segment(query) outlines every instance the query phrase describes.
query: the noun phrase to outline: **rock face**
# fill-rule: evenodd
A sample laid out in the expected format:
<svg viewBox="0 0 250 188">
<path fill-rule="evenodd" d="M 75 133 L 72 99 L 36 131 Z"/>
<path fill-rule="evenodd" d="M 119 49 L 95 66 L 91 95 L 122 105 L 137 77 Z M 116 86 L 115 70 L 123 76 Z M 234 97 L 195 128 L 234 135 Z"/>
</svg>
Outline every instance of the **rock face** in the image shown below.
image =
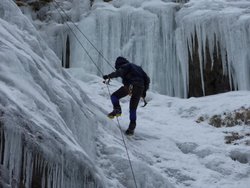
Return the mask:
<svg viewBox="0 0 250 188">
<path fill-rule="evenodd" d="M 31 8 L 35 11 L 38 11 L 49 3 L 53 1 L 54 0 L 17 0 L 16 3 L 19 6 L 28 6 L 33 7 Z"/>
<path fill-rule="evenodd" d="M 198 48 L 197 36 L 195 36 L 195 42 L 191 58 L 189 52 L 189 82 L 188 97 L 197 97 L 216 94 L 225 92 L 230 91 L 232 90 L 230 86 L 229 76 L 224 73 L 221 56 L 220 49 L 217 51 L 215 46 L 212 60 L 209 53 L 209 50 L 206 46 L 206 56 L 202 56 L 207 58 L 206 59 L 206 65 L 203 69 L 200 65 L 199 55 Z M 203 78 L 201 77 L 204 77 L 204 83 L 202 83 Z M 202 72 L 201 74 L 201 70 L 202 68 Z"/>
</svg>

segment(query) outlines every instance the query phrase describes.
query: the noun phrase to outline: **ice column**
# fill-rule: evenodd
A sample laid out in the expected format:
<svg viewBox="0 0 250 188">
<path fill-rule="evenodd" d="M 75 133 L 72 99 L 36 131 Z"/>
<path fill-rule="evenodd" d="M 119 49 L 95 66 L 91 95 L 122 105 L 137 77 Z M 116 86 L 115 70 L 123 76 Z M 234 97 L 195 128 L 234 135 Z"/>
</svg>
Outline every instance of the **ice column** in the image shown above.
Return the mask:
<svg viewBox="0 0 250 188">
<path fill-rule="evenodd" d="M 178 4 L 160 2 L 162 3 L 156 5 L 146 4 L 139 8 L 129 7 L 116 8 L 112 7 L 102 8 L 104 7 L 97 7 L 86 17 L 82 19 L 79 25 L 82 31 L 88 38 L 100 51 L 109 61 L 113 66 L 116 57 L 121 55 L 126 57 L 132 62 L 138 64 L 144 68 L 151 78 L 152 82 L 151 88 L 159 92 L 173 96 L 184 97 L 183 82 L 183 72 L 179 63 L 176 58 L 175 27 L 175 14 Z M 83 67 L 88 71 L 101 75 L 102 73 L 98 71 L 87 55 L 79 45 L 77 41 L 72 41 L 72 58 L 73 66 L 78 67 Z M 81 33 L 76 31 L 78 36 L 94 60 L 105 74 L 113 70 L 101 57 L 82 35 Z"/>
</svg>

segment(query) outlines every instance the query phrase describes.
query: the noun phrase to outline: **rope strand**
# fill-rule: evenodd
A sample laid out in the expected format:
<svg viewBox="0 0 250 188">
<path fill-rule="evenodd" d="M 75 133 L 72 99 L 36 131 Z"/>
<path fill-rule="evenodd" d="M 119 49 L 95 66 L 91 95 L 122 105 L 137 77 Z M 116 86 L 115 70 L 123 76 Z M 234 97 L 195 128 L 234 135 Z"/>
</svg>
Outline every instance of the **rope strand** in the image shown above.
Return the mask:
<svg viewBox="0 0 250 188">
<path fill-rule="evenodd" d="M 118 126 L 121 133 L 122 138 L 125 149 L 126 149 L 126 153 L 128 158 L 129 164 L 132 174 L 135 185 L 135 188 L 137 188 L 137 185 L 135 175 L 132 164 L 128 150 L 127 144 L 126 144 L 123 133 L 121 127 L 118 117 L 116 117 Z M 98 53 L 110 66 L 114 69 L 114 68 L 109 62 L 103 55 L 94 45 L 86 36 L 79 28 L 76 24 L 72 22 L 72 21 L 68 16 L 66 12 L 62 9 L 57 1 L 54 1 L 57 5 L 62 11 L 66 16 L 68 20 L 70 20 L 74 25 L 80 32 L 84 37 Z M 90 55 L 86 48 L 84 47 L 80 40 L 74 32 L 73 30 L 67 22 L 65 22 L 68 27 L 74 36 L 81 46 L 92 62 L 96 67 L 99 72 L 103 75 L 104 75 L 102 71 L 97 65 L 93 59 Z M 110 98 L 111 96 L 110 90 L 108 84 L 106 84 L 107 86 L 108 91 Z M 57 9 L 56 10 L 58 11 L 62 18 L 63 18 L 63 16 L 61 12 Z"/>
<path fill-rule="evenodd" d="M 121 127 L 118 117 L 116 117 L 117 122 L 118 126 L 119 129 L 121 134 L 125 149 L 126 149 L 126 152 L 128 159 L 132 174 L 135 185 L 136 188 L 137 188 L 137 185 L 135 175 L 132 164 L 128 150 L 127 145 L 125 141 L 123 133 Z M 108 84 L 106 84 L 107 86 L 108 91 L 110 98 L 111 96 L 111 94 Z"/>
<path fill-rule="evenodd" d="M 92 62 L 100 73 L 101 73 L 102 77 L 104 75 L 102 71 L 97 65 L 93 59 L 90 55 L 86 48 L 84 46 L 79 39 L 73 30 L 69 25 L 67 22 L 65 22 L 68 27 L 76 39 L 79 43 L 80 45 L 83 49 Z M 58 11 L 62 18 L 63 18 L 63 16 L 61 12 L 57 9 L 56 10 Z M 57 4 L 61 10 L 63 9 L 58 5 L 60 4 Z"/>
<path fill-rule="evenodd" d="M 132 174 L 135 185 L 136 188 L 137 188 L 137 185 L 135 176 L 132 164 L 129 153 L 128 154 L 128 150 L 124 137 L 121 127 L 118 117 L 116 117 L 118 125 L 119 128 L 122 136 L 123 144 L 124 142 L 124 147 L 125 147 L 128 159 Z"/>
<path fill-rule="evenodd" d="M 61 8 L 61 7 L 57 1 L 54 1 L 57 5 L 62 11 L 65 15 L 67 18 L 67 20 L 71 21 L 73 24 L 77 29 L 84 37 L 96 51 L 106 62 L 113 70 L 115 70 L 113 66 L 104 56 L 95 46 L 88 38 L 81 30 L 71 19 L 67 14 L 63 8 Z"/>
</svg>

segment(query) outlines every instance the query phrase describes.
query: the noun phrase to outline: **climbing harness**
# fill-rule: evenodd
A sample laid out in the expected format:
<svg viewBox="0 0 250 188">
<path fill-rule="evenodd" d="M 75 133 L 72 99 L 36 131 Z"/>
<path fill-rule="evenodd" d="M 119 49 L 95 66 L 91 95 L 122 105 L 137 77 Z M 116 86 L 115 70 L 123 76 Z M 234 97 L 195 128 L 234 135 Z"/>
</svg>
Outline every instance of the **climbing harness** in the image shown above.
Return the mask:
<svg viewBox="0 0 250 188">
<path fill-rule="evenodd" d="M 131 83 L 128 88 L 128 95 L 131 96 L 132 96 L 133 90 L 133 85 Z"/>
</svg>

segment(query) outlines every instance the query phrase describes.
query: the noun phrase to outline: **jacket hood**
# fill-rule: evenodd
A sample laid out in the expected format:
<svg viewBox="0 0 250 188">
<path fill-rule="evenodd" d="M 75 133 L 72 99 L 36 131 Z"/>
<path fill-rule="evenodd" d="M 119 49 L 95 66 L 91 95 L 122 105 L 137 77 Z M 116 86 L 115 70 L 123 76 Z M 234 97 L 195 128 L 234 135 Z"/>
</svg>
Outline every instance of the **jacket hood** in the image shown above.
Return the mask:
<svg viewBox="0 0 250 188">
<path fill-rule="evenodd" d="M 119 56 L 116 60 L 115 64 L 115 68 L 118 69 L 123 65 L 129 63 L 129 62 L 126 58 Z"/>
</svg>

